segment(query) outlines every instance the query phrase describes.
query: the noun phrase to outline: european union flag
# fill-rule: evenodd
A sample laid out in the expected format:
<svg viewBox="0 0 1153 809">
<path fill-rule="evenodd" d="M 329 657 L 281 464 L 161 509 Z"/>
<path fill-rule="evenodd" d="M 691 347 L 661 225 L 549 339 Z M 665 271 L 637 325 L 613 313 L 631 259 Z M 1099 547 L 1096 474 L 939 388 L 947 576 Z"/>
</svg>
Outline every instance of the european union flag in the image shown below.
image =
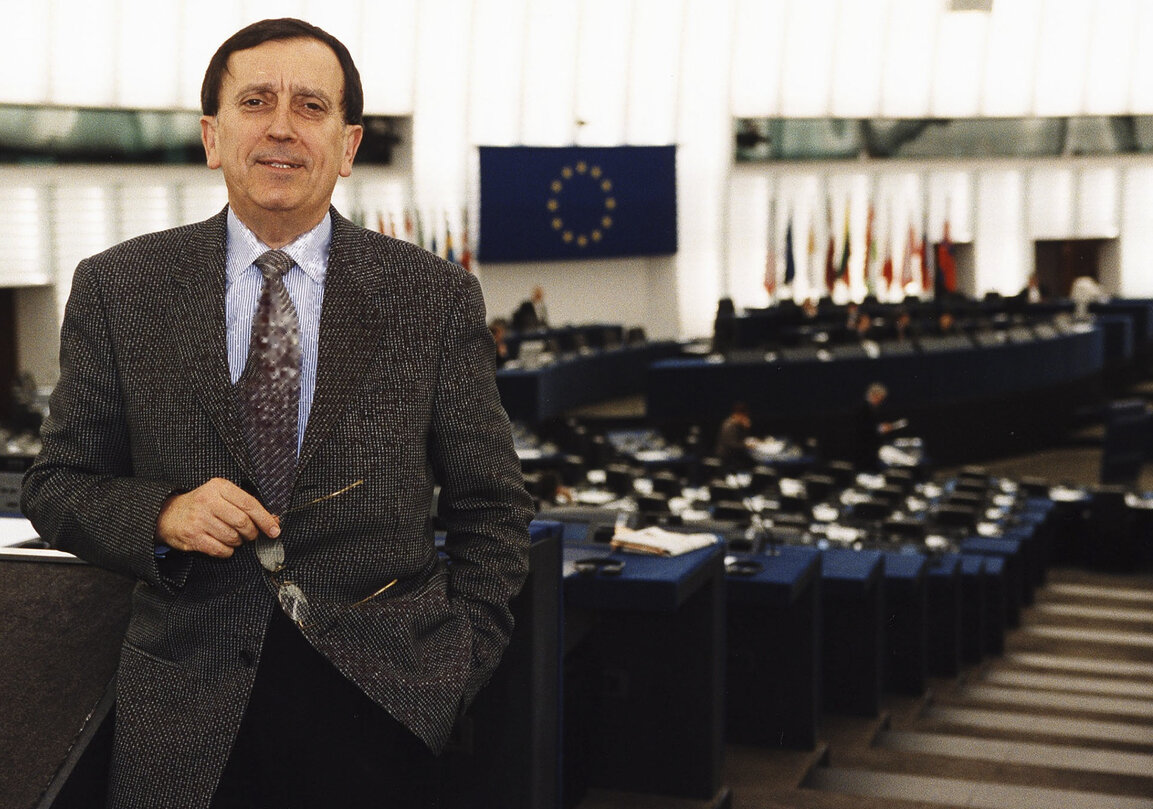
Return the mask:
<svg viewBox="0 0 1153 809">
<path fill-rule="evenodd" d="M 480 259 L 492 262 L 508 262 L 671 254 L 677 252 L 675 146 L 625 147 L 480 147 Z"/>
</svg>

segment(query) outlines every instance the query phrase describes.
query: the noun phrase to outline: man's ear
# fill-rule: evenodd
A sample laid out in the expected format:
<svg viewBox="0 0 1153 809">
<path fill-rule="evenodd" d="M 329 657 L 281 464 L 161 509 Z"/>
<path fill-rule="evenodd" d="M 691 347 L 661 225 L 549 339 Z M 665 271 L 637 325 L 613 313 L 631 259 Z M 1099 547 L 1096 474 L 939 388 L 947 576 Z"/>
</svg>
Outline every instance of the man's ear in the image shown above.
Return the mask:
<svg viewBox="0 0 1153 809">
<path fill-rule="evenodd" d="M 202 132 L 202 141 L 205 149 L 207 166 L 211 169 L 218 169 L 221 164 L 217 149 L 216 128 L 216 120 L 215 116 L 202 116 L 200 120 Z"/>
<path fill-rule="evenodd" d="M 363 126 L 359 125 L 346 125 L 345 130 L 345 149 L 339 176 L 346 177 L 351 175 L 353 162 L 363 137 Z"/>
</svg>

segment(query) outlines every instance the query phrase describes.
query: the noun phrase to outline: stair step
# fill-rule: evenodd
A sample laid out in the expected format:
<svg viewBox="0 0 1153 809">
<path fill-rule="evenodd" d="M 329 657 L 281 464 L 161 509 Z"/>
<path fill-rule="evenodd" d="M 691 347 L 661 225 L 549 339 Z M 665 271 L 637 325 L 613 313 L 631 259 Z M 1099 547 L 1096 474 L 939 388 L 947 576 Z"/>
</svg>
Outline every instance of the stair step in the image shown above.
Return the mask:
<svg viewBox="0 0 1153 809">
<path fill-rule="evenodd" d="M 1057 582 L 1052 582 L 1044 588 L 1045 595 L 1085 598 L 1097 602 L 1108 600 L 1153 604 L 1153 592 L 1143 588 L 1128 588 Z"/>
<path fill-rule="evenodd" d="M 1094 606 L 1079 604 L 1048 602 L 1035 605 L 1033 609 L 1035 617 L 1043 618 L 1058 617 L 1078 618 L 1121 623 L 1153 624 L 1153 609 L 1133 609 L 1129 608 Z M 1142 633 L 1147 635 L 1152 633 Z"/>
<path fill-rule="evenodd" d="M 927 776 L 819 766 L 811 772 L 805 784 L 806 788 L 901 800 L 916 800 L 950 806 L 967 807 L 974 809 L 1121 809 L 1153 809 L 1153 798 L 1119 796 L 1095 792 L 1085 792 Z"/>
<path fill-rule="evenodd" d="M 982 683 L 997 686 L 1003 686 L 1060 692 L 1074 692 L 1153 700 L 1153 683 L 1102 677 L 1076 677 L 1059 674 L 1040 673 L 998 669 L 993 669 L 986 672 L 981 678 Z"/>
<path fill-rule="evenodd" d="M 1106 659 L 1098 657 L 1082 657 L 1021 651 L 1006 653 L 1000 662 L 1005 665 L 1026 667 L 1036 669 L 1047 669 L 1094 673 L 1119 677 L 1136 677 L 1153 679 L 1153 663 Z"/>
<path fill-rule="evenodd" d="M 1153 724 L 1141 724 L 1062 717 L 950 705 L 933 705 L 926 709 L 921 719 L 945 725 L 999 731 L 1016 734 L 1027 734 L 1059 739 L 1093 740 L 1104 743 L 1141 746 L 1153 749 Z"/>
<path fill-rule="evenodd" d="M 1050 639 L 1080 643 L 1098 644 L 1138 648 L 1144 650 L 1153 648 L 1153 635 L 1139 635 L 1131 632 L 1091 630 L 1041 624 L 1035 625 L 1030 624 L 1021 627 L 1019 631 L 1024 634 Z"/>
<path fill-rule="evenodd" d="M 1153 755 L 1111 751 L 1075 746 L 989 739 L 967 736 L 907 731 L 883 731 L 874 742 L 877 746 L 885 749 L 912 753 L 929 754 L 1029 766 L 1136 776 L 1153 779 Z"/>
<path fill-rule="evenodd" d="M 1139 720 L 1153 719 L 1153 702 L 1143 699 L 1133 699 L 1062 692 L 1042 691 L 1020 688 L 1008 688 L 991 685 L 971 684 L 960 688 L 954 701 L 973 703 L 1009 705 L 1016 707 L 1030 707 L 1062 712 L 1080 712 L 1130 717 Z"/>
</svg>

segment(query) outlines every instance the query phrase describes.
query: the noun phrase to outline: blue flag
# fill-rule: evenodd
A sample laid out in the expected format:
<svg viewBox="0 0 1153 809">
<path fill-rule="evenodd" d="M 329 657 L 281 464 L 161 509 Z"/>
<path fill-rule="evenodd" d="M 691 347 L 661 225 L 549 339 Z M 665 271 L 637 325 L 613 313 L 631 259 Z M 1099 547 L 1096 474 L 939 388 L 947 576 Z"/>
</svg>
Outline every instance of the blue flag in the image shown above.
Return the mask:
<svg viewBox="0 0 1153 809">
<path fill-rule="evenodd" d="M 528 261 L 673 254 L 677 251 L 675 146 L 627 147 L 480 147 L 480 232 L 479 257 L 485 261 Z"/>
</svg>

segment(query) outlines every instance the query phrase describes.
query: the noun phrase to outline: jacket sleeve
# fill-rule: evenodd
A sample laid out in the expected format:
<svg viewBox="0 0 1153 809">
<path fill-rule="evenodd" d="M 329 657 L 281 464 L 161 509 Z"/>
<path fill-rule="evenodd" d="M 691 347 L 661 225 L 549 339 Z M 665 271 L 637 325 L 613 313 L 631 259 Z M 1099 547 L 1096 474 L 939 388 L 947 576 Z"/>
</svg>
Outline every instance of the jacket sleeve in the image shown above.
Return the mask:
<svg viewBox="0 0 1153 809">
<path fill-rule="evenodd" d="M 508 601 L 520 590 L 528 570 L 528 524 L 533 515 L 532 501 L 525 490 L 519 462 L 513 447 L 509 422 L 496 389 L 493 339 L 485 323 L 484 305 L 476 278 L 465 274 L 453 303 L 441 348 L 440 366 L 430 433 L 430 457 L 441 488 L 438 513 L 447 530 L 445 549 L 449 557 L 450 593 L 455 609 L 462 610 L 472 625 L 474 674 L 464 693 L 466 704 L 489 678 L 509 640 L 513 621 Z"/>
<path fill-rule="evenodd" d="M 92 563 L 170 589 L 180 583 L 160 574 L 155 552 L 155 525 L 161 506 L 174 489 L 165 482 L 133 477 L 129 430 L 126 422 L 108 310 L 101 292 L 98 271 L 87 259 L 77 267 L 61 330 L 60 377 L 50 400 L 50 412 L 42 428 L 42 450 L 23 480 L 21 509 L 47 543 Z"/>
</svg>

